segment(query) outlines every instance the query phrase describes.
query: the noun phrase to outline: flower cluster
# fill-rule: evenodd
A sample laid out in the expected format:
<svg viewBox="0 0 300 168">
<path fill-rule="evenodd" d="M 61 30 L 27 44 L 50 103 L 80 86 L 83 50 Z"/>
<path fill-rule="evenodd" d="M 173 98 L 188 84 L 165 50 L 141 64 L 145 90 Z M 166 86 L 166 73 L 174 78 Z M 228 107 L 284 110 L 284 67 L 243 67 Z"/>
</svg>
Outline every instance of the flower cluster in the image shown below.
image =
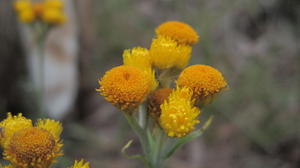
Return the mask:
<svg viewBox="0 0 300 168">
<path fill-rule="evenodd" d="M 158 26 L 155 31 L 157 35 L 153 40 L 149 50 L 145 48 L 137 47 L 130 49 L 124 51 L 123 56 L 124 64 L 107 71 L 103 77 L 99 80 L 100 88 L 96 90 L 102 95 L 112 104 L 131 115 L 136 111 L 137 107 L 141 105 L 147 106 L 147 112 L 161 129 L 162 128 L 169 137 L 183 137 L 195 130 L 197 124 L 199 123 L 200 107 L 211 102 L 216 95 L 226 88 L 227 84 L 221 73 L 216 69 L 207 65 L 193 65 L 186 68 L 190 58 L 192 50 L 192 46 L 199 41 L 199 37 L 196 31 L 190 25 L 176 21 L 169 21 Z M 177 80 L 173 80 L 174 76 L 178 76 Z"/>
<path fill-rule="evenodd" d="M 14 116 L 10 113 L 8 113 L 7 118 L 0 122 L 0 144 L 3 149 L 3 153 L 4 159 L 9 161 L 10 164 L 3 167 L 16 168 L 49 168 L 52 164 L 56 162 L 56 158 L 63 155 L 62 147 L 63 145 L 60 136 L 63 128 L 60 122 L 48 119 L 39 119 L 34 125 L 31 120 L 26 118 L 20 114 Z M 84 164 L 82 160 L 79 162 L 75 161 L 74 168 L 89 168 L 88 163 Z"/>
<path fill-rule="evenodd" d="M 63 8 L 64 6 L 62 1 L 60 0 L 48 0 L 33 2 L 30 0 L 17 0 L 15 3 L 14 7 L 17 12 L 18 17 L 21 22 L 25 23 L 42 22 L 51 25 L 56 25 L 64 23 L 66 20 L 66 16 L 64 15 Z"/>
</svg>

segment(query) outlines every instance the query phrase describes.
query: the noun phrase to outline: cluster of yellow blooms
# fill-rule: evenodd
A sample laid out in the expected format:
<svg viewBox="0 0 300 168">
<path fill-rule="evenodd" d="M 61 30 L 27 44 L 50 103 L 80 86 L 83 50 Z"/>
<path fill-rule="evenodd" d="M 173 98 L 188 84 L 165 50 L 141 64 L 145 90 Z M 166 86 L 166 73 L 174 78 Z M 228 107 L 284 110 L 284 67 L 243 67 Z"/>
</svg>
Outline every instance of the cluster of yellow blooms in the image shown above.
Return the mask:
<svg viewBox="0 0 300 168">
<path fill-rule="evenodd" d="M 63 11 L 64 6 L 62 1 L 60 0 L 45 0 L 41 1 L 33 2 L 30 0 L 17 0 L 14 6 L 20 21 L 26 23 L 41 22 L 46 23 L 52 25 L 61 24 L 65 22 L 66 18 Z"/>
<path fill-rule="evenodd" d="M 14 116 L 8 113 L 7 118 L 0 122 L 0 144 L 3 149 L 3 153 L 4 159 L 9 161 L 11 163 L 6 166 L 0 166 L 0 168 L 42 168 L 49 168 L 54 163 L 56 158 L 63 155 L 62 147 L 63 145 L 60 136 L 63 128 L 60 122 L 48 119 L 39 119 L 35 125 L 33 125 L 31 120 L 26 118 L 21 114 Z M 84 163 L 82 159 L 81 162 L 75 161 L 73 168 L 89 168 L 89 162 Z"/>
<path fill-rule="evenodd" d="M 192 46 L 198 42 L 199 37 L 196 31 L 190 26 L 184 23 L 176 21 L 169 21 L 158 26 L 155 31 L 157 35 L 153 40 L 149 50 L 145 48 L 137 47 L 130 50 L 125 50 L 123 54 L 123 64 L 108 71 L 105 74 L 99 81 L 100 88 L 96 90 L 107 99 L 106 100 L 122 110 L 130 114 L 134 113 L 135 109 L 144 102 L 146 102 L 148 113 L 170 137 L 184 137 L 195 129 L 195 125 L 201 122 L 197 119 L 200 114 L 200 106 L 208 103 L 220 92 L 228 85 L 219 71 L 212 67 L 207 65 L 193 65 L 186 68 L 191 56 Z M 167 86 L 163 84 L 165 78 L 170 78 L 170 76 L 162 75 L 173 70 L 183 70 L 179 75 L 177 80 Z"/>
</svg>

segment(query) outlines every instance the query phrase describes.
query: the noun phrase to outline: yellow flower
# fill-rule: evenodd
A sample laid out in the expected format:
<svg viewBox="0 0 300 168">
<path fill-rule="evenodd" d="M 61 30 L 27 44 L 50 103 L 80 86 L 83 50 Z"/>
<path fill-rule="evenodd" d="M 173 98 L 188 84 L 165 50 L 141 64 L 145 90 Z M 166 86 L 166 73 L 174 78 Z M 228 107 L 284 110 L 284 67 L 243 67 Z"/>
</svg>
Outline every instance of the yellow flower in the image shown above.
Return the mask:
<svg viewBox="0 0 300 168">
<path fill-rule="evenodd" d="M 151 60 L 153 65 L 160 69 L 165 69 L 173 67 L 181 68 L 185 67 L 188 63 L 190 58 L 192 49 L 191 46 L 185 45 L 180 45 L 175 41 L 167 37 L 159 36 L 158 38 L 154 39 L 153 40 L 150 49 L 150 54 Z"/>
<path fill-rule="evenodd" d="M 219 92 L 227 86 L 227 84 L 223 77 L 223 75 L 216 69 L 210 66 L 206 65 L 192 65 L 183 70 L 180 75 L 177 81 L 177 84 L 182 87 L 186 87 L 190 88 L 193 92 L 194 93 L 194 97 L 198 99 L 202 99 L 202 100 L 208 97 L 210 97 Z"/>
<path fill-rule="evenodd" d="M 172 92 L 167 100 L 160 106 L 161 108 L 161 114 L 159 119 L 161 127 L 162 127 L 169 137 L 181 137 L 185 136 L 195 129 L 195 125 L 199 123 L 201 121 L 197 120 L 197 118 L 200 114 L 200 110 L 196 107 L 193 106 L 194 102 L 192 99 L 192 94 L 193 94 L 191 90 L 187 88 L 181 88 L 177 87 L 175 91 Z"/>
<path fill-rule="evenodd" d="M 168 99 L 169 96 L 172 91 L 172 89 L 170 88 L 164 88 L 156 90 L 149 96 L 148 103 L 148 111 L 151 117 L 155 119 L 158 119 L 160 117 L 161 111 L 160 105 L 164 103 L 164 101 Z"/>
<path fill-rule="evenodd" d="M 158 83 L 155 77 L 155 73 L 152 69 L 151 65 L 149 52 L 147 49 L 139 47 L 137 47 L 130 50 L 125 50 L 123 53 L 123 61 L 124 65 L 133 66 L 138 68 L 144 71 L 145 74 L 151 79 L 149 79 L 151 82 L 151 90 L 155 90 L 155 89 L 158 85 Z"/>
<path fill-rule="evenodd" d="M 123 54 L 123 59 L 124 65 L 127 65 L 136 67 L 142 69 L 146 69 L 151 68 L 151 64 L 150 60 L 149 51 L 147 49 L 139 47 L 137 47 L 130 50 L 129 49 L 124 51 Z"/>
<path fill-rule="evenodd" d="M 123 65 L 114 68 L 106 72 L 100 81 L 99 79 L 100 88 L 96 90 L 98 91 L 104 96 L 106 100 L 113 104 L 122 110 L 132 110 L 145 100 L 145 98 L 151 90 L 152 84 L 149 77 L 143 71 L 138 68 L 131 66 Z"/>
<path fill-rule="evenodd" d="M 174 21 L 168 21 L 158 26 L 155 30 L 158 36 L 164 36 L 169 37 L 179 43 L 183 44 L 190 45 L 194 44 L 198 42 L 199 37 L 196 31 L 190 26 L 189 25 L 182 22 Z"/>
<path fill-rule="evenodd" d="M 90 166 L 89 167 L 89 162 L 85 162 L 85 164 L 83 160 L 78 161 L 76 160 L 74 164 L 71 168 L 89 168 Z"/>
<path fill-rule="evenodd" d="M 55 9 L 62 10 L 64 6 L 63 2 L 60 0 L 46 0 L 44 3 L 46 8 L 51 8 Z"/>
<path fill-rule="evenodd" d="M 49 8 L 45 8 L 45 10 L 42 16 L 43 21 L 50 24 L 63 24 L 66 20 L 66 18 L 62 11 L 57 9 Z"/>
<path fill-rule="evenodd" d="M 32 127 L 32 121 L 29 119 L 27 119 L 20 114 L 16 115 L 17 116 L 12 116 L 11 113 L 8 113 L 6 119 L 0 122 L 0 138 L 1 146 L 4 147 L 6 146 L 15 132 L 21 129 L 28 128 Z"/>
<path fill-rule="evenodd" d="M 30 23 L 34 21 L 36 17 L 35 16 L 34 12 L 32 8 L 30 8 L 20 11 L 18 16 L 20 21 L 24 23 Z"/>
<path fill-rule="evenodd" d="M 31 1 L 27 0 L 19 0 L 15 2 L 14 7 L 17 12 L 24 11 L 22 10 L 30 9 L 32 8 L 32 4 Z"/>
<path fill-rule="evenodd" d="M 48 167 L 55 162 L 55 158 L 64 154 L 61 149 L 62 145 L 59 137 L 62 129 L 61 124 L 52 120 L 44 120 L 40 120 L 36 126 L 27 125 L 11 132 L 13 133 L 11 137 L 6 143 L 4 147 L 4 159 L 9 161 L 14 166 L 12 167 L 27 168 L 33 167 L 38 168 L 43 168 Z M 20 115 L 16 116 L 12 116 L 9 114 L 6 120 L 2 121 L 1 124 L 6 123 L 3 131 L 7 131 L 8 126 L 16 125 L 20 128 L 22 124 L 19 120 L 27 121 L 29 120 L 31 124 L 31 120 L 25 118 Z M 18 120 L 19 122 L 14 121 Z"/>
</svg>

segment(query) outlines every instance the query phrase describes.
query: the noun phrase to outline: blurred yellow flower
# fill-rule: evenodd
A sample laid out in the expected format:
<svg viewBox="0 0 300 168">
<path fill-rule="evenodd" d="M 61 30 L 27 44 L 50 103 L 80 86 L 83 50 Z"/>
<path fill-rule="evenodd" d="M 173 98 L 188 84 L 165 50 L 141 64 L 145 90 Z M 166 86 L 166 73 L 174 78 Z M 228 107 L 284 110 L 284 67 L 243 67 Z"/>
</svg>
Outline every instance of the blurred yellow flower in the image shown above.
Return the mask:
<svg viewBox="0 0 300 168">
<path fill-rule="evenodd" d="M 63 2 L 60 0 L 50 0 L 33 2 L 29 0 L 17 0 L 14 5 L 14 7 L 17 12 L 20 21 L 26 23 L 30 23 L 34 21 L 44 21 L 45 23 L 52 24 L 61 24 L 65 22 L 66 21 L 66 17 L 63 12 Z"/>
<path fill-rule="evenodd" d="M 152 84 L 149 76 L 143 71 L 138 68 L 131 66 L 123 65 L 114 68 L 106 72 L 105 74 L 99 82 L 100 88 L 96 90 L 98 91 L 104 96 L 106 100 L 113 104 L 122 110 L 132 110 L 138 106 L 139 104 L 143 102 L 145 98 L 152 89 Z"/>
<path fill-rule="evenodd" d="M 61 24 L 65 22 L 66 20 L 66 18 L 64 14 L 60 10 L 56 9 L 49 8 L 45 8 L 45 10 L 42 16 L 43 21 L 50 24 Z"/>
<path fill-rule="evenodd" d="M 62 10 L 64 6 L 63 2 L 60 0 L 47 0 L 44 2 L 45 8 L 49 8 L 47 9 L 51 8 L 59 10 Z"/>
<path fill-rule="evenodd" d="M 200 114 L 200 109 L 197 109 L 199 108 L 193 106 L 194 103 L 192 99 L 192 91 L 188 88 L 185 87 L 181 88 L 177 87 L 170 95 L 166 101 L 160 106 L 161 108 L 161 114 L 159 120 L 159 122 L 161 126 L 167 134 L 168 136 L 173 137 L 181 137 L 185 136 L 195 129 L 195 125 L 199 123 L 201 121 L 197 120 L 197 118 Z"/>
<path fill-rule="evenodd" d="M 76 160 L 74 164 L 71 168 L 89 168 L 90 166 L 89 167 L 89 162 L 85 162 L 85 164 L 83 160 L 78 161 Z"/>
<path fill-rule="evenodd" d="M 188 64 L 191 54 L 192 49 L 191 46 L 185 45 L 180 45 L 175 41 L 170 38 L 161 36 L 157 37 L 159 38 L 153 39 L 150 49 L 150 55 L 152 64 L 156 67 L 160 69 L 165 69 L 173 67 L 182 68 L 183 68 Z"/>
<path fill-rule="evenodd" d="M 24 23 L 30 23 L 34 21 L 36 17 L 35 16 L 34 12 L 32 8 L 28 8 L 30 9 L 25 9 L 19 12 L 19 20 Z"/>
<path fill-rule="evenodd" d="M 17 12 L 20 12 L 27 9 L 31 9 L 32 8 L 32 4 L 31 1 L 27 0 L 19 0 L 15 2 L 14 7 Z"/>
<path fill-rule="evenodd" d="M 198 99 L 203 99 L 209 96 L 213 96 L 215 94 L 219 92 L 227 86 L 227 84 L 221 73 L 216 69 L 210 66 L 206 65 L 192 65 L 183 70 L 180 75 L 177 81 L 177 84 L 182 87 L 187 87 L 191 89 L 194 93 L 194 97 Z"/>
<path fill-rule="evenodd" d="M 3 152 L 4 159 L 9 161 L 14 166 L 12 167 L 27 168 L 33 167 L 38 168 L 43 168 L 48 167 L 55 162 L 55 158 L 63 155 L 61 148 L 63 144 L 61 143 L 60 139 L 60 135 L 62 128 L 61 124 L 55 121 L 44 119 L 46 120 L 40 120 L 36 126 L 32 126 L 31 120 L 27 119 L 20 114 L 17 116 L 12 116 L 9 113 L 7 119 L 1 122 L 1 127 L 4 131 L 3 138 L 6 139 L 4 147 L 4 154 Z M 13 126 L 17 127 L 19 129 L 7 129 Z M 11 132 L 5 132 L 9 130 Z"/>
<path fill-rule="evenodd" d="M 1 146 L 4 148 L 10 140 L 12 136 L 13 136 L 15 132 L 21 129 L 28 128 L 32 127 L 32 121 L 22 116 L 22 114 L 19 114 L 13 117 L 11 113 L 8 113 L 6 119 L 0 122 L 0 133 L 1 131 L 0 138 Z"/>
<path fill-rule="evenodd" d="M 198 42 L 199 37 L 196 31 L 190 26 L 189 25 L 182 22 L 174 21 L 169 21 L 164 23 L 163 23 L 156 28 L 156 30 L 155 30 L 158 36 L 164 36 L 169 37 L 174 40 L 181 44 L 190 45 L 194 44 Z"/>
</svg>

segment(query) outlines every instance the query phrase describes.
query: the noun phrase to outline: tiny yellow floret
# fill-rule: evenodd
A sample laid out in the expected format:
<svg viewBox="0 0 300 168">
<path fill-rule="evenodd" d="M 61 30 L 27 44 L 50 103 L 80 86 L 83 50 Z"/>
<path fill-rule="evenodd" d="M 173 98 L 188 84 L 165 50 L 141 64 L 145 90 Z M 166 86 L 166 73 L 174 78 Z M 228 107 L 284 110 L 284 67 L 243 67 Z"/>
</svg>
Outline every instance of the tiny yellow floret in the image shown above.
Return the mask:
<svg viewBox="0 0 300 168">
<path fill-rule="evenodd" d="M 150 79 L 145 72 L 138 68 L 131 66 L 123 65 L 114 68 L 106 72 L 105 74 L 99 82 L 100 88 L 96 90 L 99 91 L 101 95 L 103 95 L 107 101 L 108 101 L 122 110 L 131 110 L 135 108 L 144 101 L 145 97 L 148 95 L 152 88 L 152 84 Z"/>
<path fill-rule="evenodd" d="M 24 117 L 23 117 L 21 113 L 13 117 L 11 113 L 8 113 L 6 119 L 0 122 L 0 142 L 2 147 L 5 147 L 10 140 L 14 133 L 21 129 L 28 128 L 32 127 L 32 122 L 31 120 Z"/>
<path fill-rule="evenodd" d="M 208 97 L 210 97 L 217 93 L 218 93 L 227 86 L 227 83 L 224 78 L 221 72 L 220 72 L 216 69 L 210 66 L 206 65 L 192 65 L 183 70 L 180 75 L 177 81 L 177 84 L 182 87 L 186 87 L 190 88 L 193 92 L 196 99 L 204 99 Z"/>
<path fill-rule="evenodd" d="M 49 167 L 53 163 L 55 158 L 62 155 L 61 148 L 62 144 L 58 143 L 50 132 L 42 128 L 36 127 L 29 128 L 25 128 L 18 131 L 14 134 L 10 141 L 8 146 L 4 150 L 4 159 L 9 160 L 15 167 L 24 168 L 34 167 L 37 168 L 42 168 Z"/>
<path fill-rule="evenodd" d="M 181 137 L 185 136 L 191 132 L 195 129 L 195 125 L 199 123 L 201 121 L 197 120 L 197 118 L 200 114 L 200 109 L 196 107 L 193 106 L 194 102 L 192 99 L 192 92 L 189 88 L 183 87 L 185 88 L 181 88 L 177 87 L 170 95 L 167 100 L 161 106 L 161 114 L 159 120 L 159 122 L 161 126 L 169 137 Z"/>
<path fill-rule="evenodd" d="M 169 37 L 179 43 L 187 45 L 192 45 L 198 42 L 199 38 L 199 37 L 196 31 L 189 25 L 185 23 L 176 21 L 168 21 L 158 26 L 155 30 L 158 36 L 164 36 Z"/>
<path fill-rule="evenodd" d="M 71 168 L 90 168 L 89 163 L 90 162 L 85 162 L 84 164 L 84 160 L 77 161 L 77 159 L 74 164 Z"/>
<path fill-rule="evenodd" d="M 170 38 L 161 36 L 157 37 L 159 38 L 153 39 L 150 49 L 150 56 L 152 64 L 156 67 L 160 69 L 165 69 L 175 67 L 180 68 L 180 69 L 185 67 L 188 63 L 190 58 L 192 49 L 191 46 L 178 44 L 178 43 Z"/>
</svg>

